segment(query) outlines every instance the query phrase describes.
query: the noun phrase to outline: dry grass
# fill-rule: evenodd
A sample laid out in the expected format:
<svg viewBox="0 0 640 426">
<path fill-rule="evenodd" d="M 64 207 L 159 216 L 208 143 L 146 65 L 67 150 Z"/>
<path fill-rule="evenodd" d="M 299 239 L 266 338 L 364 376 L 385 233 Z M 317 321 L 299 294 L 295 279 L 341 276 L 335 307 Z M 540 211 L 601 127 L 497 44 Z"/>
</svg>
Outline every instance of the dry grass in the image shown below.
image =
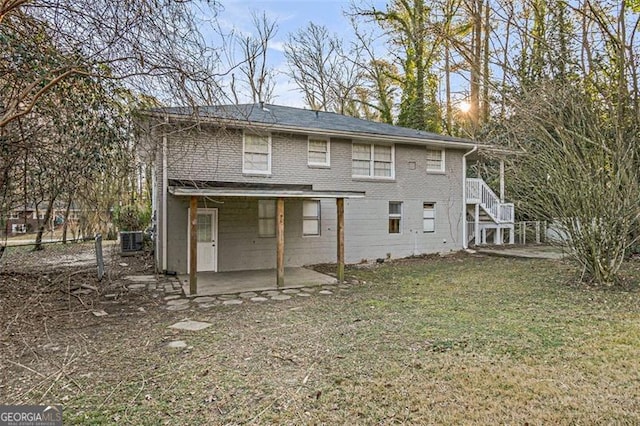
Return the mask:
<svg viewBox="0 0 640 426">
<path fill-rule="evenodd" d="M 145 312 L 133 310 L 48 331 L 49 338 L 62 349 L 54 353 L 26 354 L 13 365 L 3 365 L 0 400 L 11 402 L 63 402 L 65 423 L 189 424 L 640 424 L 640 295 L 635 284 L 640 275 L 631 264 L 627 276 L 628 290 L 611 291 L 572 285 L 576 271 L 563 263 L 463 256 L 400 261 L 372 269 L 350 270 L 349 275 L 368 282 L 333 295 L 228 307 L 224 306 L 172 313 L 147 303 Z M 201 332 L 177 332 L 166 327 L 184 317 L 212 322 L 214 326 Z M 185 339 L 191 347 L 185 350 L 169 350 L 165 344 L 172 339 Z M 10 347 L 25 345 L 24 341 L 3 336 L 1 344 Z M 52 386 L 35 386 L 47 377 Z M 35 349 L 42 343 L 35 339 L 28 344 Z"/>
</svg>

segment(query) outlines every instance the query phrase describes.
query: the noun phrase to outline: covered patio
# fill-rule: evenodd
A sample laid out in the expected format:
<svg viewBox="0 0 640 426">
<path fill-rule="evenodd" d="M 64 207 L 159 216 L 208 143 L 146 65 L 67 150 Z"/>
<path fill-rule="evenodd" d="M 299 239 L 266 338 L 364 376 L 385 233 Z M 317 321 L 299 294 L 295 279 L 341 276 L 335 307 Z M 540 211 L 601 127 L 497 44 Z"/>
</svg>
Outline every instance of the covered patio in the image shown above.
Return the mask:
<svg viewBox="0 0 640 426">
<path fill-rule="evenodd" d="M 235 294 L 245 292 L 256 292 L 279 289 L 297 288 L 336 284 L 337 278 L 302 267 L 293 268 L 285 268 L 285 274 L 287 278 L 287 284 L 283 287 L 277 287 L 274 278 L 276 274 L 276 269 L 264 270 L 253 270 L 226 272 L 197 272 L 198 285 L 196 294 L 190 294 L 190 275 L 179 275 L 178 279 L 186 296 L 210 296 L 226 294 Z"/>
</svg>

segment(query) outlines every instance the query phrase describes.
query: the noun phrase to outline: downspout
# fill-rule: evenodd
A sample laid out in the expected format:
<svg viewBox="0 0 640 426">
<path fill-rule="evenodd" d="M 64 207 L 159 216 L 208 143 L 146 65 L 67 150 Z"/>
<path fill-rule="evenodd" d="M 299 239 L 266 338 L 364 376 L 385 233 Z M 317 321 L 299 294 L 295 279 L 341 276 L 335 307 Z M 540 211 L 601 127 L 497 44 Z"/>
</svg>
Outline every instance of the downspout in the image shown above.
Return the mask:
<svg viewBox="0 0 640 426">
<path fill-rule="evenodd" d="M 477 151 L 479 145 L 475 145 L 472 149 L 463 155 L 462 168 L 462 195 L 463 193 L 462 216 L 463 220 L 462 221 L 463 227 L 462 231 L 463 243 L 463 249 L 468 249 L 467 226 L 467 218 L 466 210 L 467 206 L 466 191 L 466 176 L 467 166 L 466 157 L 471 154 Z"/>
<path fill-rule="evenodd" d="M 162 145 L 162 217 L 162 272 L 166 272 L 167 270 L 167 211 L 168 178 L 167 173 L 168 166 L 167 155 L 167 126 L 164 126 L 163 130 Z M 168 124 L 168 117 L 165 117 L 165 124 Z"/>
</svg>

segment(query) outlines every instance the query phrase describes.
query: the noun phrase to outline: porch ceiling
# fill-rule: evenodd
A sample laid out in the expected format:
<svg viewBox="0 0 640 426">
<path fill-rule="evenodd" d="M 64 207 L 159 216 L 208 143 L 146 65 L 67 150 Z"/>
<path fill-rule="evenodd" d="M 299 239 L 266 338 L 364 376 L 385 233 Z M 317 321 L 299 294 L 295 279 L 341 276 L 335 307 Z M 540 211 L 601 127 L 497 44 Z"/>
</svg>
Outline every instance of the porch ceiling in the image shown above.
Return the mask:
<svg viewBox="0 0 640 426">
<path fill-rule="evenodd" d="M 226 182 L 222 185 L 218 186 L 211 183 L 200 185 L 194 185 L 174 184 L 169 186 L 169 193 L 176 196 L 228 197 L 274 198 L 365 198 L 365 192 L 349 191 L 313 190 L 311 186 L 293 185 L 285 185 L 251 186 L 241 183 L 233 186 Z"/>
</svg>

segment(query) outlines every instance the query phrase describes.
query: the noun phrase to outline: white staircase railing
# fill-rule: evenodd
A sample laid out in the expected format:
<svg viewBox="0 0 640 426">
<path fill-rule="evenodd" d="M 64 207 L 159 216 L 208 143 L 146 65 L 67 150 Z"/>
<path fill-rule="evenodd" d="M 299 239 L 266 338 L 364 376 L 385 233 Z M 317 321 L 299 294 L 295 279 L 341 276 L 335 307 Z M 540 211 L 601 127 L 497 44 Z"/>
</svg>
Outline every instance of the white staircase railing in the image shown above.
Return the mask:
<svg viewBox="0 0 640 426">
<path fill-rule="evenodd" d="M 491 218 L 495 223 L 514 223 L 514 207 L 513 203 L 501 203 L 499 198 L 483 180 L 478 178 L 466 178 L 466 199 L 468 204 L 480 204 L 483 209 Z"/>
</svg>

